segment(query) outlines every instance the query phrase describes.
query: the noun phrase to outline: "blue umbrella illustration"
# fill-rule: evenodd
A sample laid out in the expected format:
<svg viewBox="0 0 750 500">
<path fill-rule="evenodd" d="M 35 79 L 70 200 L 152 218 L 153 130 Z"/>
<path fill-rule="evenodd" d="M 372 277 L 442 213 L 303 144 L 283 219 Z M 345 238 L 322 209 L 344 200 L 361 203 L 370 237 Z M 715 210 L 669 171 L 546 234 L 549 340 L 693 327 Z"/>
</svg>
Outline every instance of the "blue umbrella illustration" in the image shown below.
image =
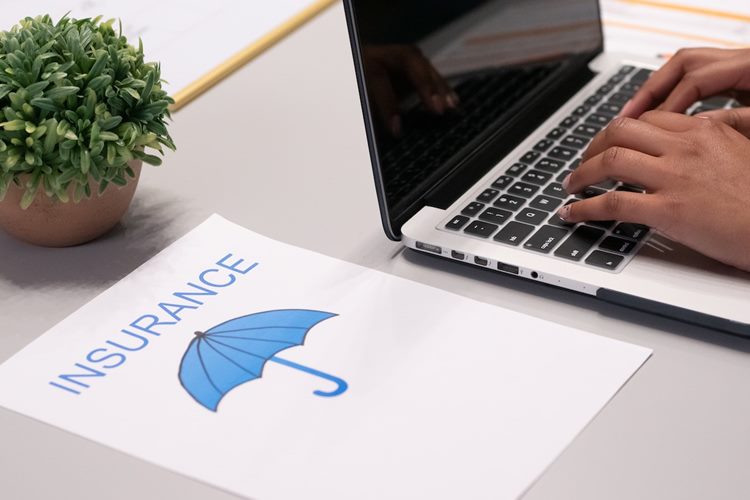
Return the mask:
<svg viewBox="0 0 750 500">
<path fill-rule="evenodd" d="M 348 384 L 342 379 L 276 356 L 279 352 L 292 347 L 303 345 L 310 329 L 319 323 L 337 315 L 329 312 L 296 309 L 267 311 L 244 316 L 227 321 L 204 332 L 196 332 L 180 364 L 179 377 L 182 386 L 196 401 L 209 410 L 216 411 L 219 403 L 224 396 L 237 386 L 261 377 L 266 363 L 270 361 L 311 374 L 336 384 L 336 389 L 328 392 L 317 390 L 313 394 L 323 397 L 338 396 L 347 390 Z"/>
</svg>

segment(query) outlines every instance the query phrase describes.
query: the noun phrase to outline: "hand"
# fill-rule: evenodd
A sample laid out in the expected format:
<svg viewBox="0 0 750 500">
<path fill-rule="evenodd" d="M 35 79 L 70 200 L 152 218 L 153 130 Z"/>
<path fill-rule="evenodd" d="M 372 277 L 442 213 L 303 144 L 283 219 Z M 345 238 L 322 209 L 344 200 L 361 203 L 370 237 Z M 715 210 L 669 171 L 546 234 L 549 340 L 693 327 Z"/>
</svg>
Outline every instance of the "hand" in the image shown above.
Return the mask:
<svg viewBox="0 0 750 500">
<path fill-rule="evenodd" d="M 624 106 L 620 116 L 636 118 L 646 111 L 653 109 L 680 113 L 685 111 L 695 102 L 712 96 L 726 94 L 734 97 L 744 104 L 750 104 L 750 49 L 727 50 L 721 49 L 700 48 L 681 50 L 646 81 L 630 102 Z"/>
<path fill-rule="evenodd" d="M 368 78 L 368 90 L 378 110 L 382 122 L 395 137 L 401 134 L 401 121 L 399 113 L 399 100 L 395 85 L 398 80 L 405 80 L 407 84 L 415 89 L 425 107 L 433 113 L 441 115 L 450 109 L 458 109 L 459 97 L 445 80 L 416 46 L 408 45 L 371 45 L 364 48 L 364 63 Z"/>
<path fill-rule="evenodd" d="M 645 194 L 616 191 L 568 205 L 558 213 L 565 221 L 576 222 L 591 220 L 618 220 L 648 225 L 667 237 L 727 264 L 750 271 L 750 140 L 725 123 L 705 117 L 689 117 L 681 114 L 650 110 L 639 119 L 617 118 L 593 140 L 580 165 L 564 182 L 569 193 L 576 193 L 588 186 L 610 179 L 646 187 Z"/>
</svg>

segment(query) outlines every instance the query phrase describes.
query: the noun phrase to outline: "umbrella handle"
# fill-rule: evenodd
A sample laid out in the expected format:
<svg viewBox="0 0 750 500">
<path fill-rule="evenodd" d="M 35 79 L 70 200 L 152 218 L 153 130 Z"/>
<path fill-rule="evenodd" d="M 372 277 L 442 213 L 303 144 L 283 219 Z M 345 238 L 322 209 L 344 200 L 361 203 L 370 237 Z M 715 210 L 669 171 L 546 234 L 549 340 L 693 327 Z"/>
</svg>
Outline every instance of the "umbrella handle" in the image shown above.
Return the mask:
<svg viewBox="0 0 750 500">
<path fill-rule="evenodd" d="M 291 361 L 274 356 L 270 360 L 282 365 L 302 371 L 337 384 L 337 388 L 335 390 L 328 392 L 318 390 L 314 390 L 314 394 L 321 397 L 334 397 L 344 393 L 348 388 L 348 383 L 342 379 L 329 374 L 295 363 Z"/>
</svg>

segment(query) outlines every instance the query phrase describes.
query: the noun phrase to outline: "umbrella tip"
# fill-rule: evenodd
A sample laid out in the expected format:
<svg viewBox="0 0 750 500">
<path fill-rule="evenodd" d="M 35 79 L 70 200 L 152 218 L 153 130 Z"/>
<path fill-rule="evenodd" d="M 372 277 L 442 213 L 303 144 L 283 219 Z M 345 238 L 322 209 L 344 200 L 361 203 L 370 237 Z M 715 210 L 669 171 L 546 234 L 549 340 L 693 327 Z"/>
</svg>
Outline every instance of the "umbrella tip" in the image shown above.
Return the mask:
<svg viewBox="0 0 750 500">
<path fill-rule="evenodd" d="M 194 333 L 196 337 L 197 337 L 201 338 L 205 336 L 205 333 L 200 331 L 195 331 Z"/>
</svg>

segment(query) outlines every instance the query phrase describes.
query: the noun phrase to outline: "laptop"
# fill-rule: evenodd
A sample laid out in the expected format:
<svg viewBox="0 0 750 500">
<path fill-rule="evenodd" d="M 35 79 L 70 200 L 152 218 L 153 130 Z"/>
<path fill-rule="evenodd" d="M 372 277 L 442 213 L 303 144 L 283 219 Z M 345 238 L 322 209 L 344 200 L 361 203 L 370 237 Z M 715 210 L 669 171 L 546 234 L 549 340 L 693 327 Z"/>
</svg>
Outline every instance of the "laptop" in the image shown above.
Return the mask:
<svg viewBox="0 0 750 500">
<path fill-rule="evenodd" d="M 560 206 L 612 190 L 643 191 L 642 187 L 611 181 L 590 187 L 576 197 L 567 194 L 560 183 L 580 162 L 580 156 L 594 136 L 609 123 L 658 66 L 660 61 L 605 53 L 598 0 L 344 0 L 372 165 L 384 229 L 388 237 L 417 251 L 597 297 L 610 302 L 744 336 L 750 336 L 750 274 L 725 266 L 655 233 L 647 227 L 625 221 L 593 222 L 569 225 L 554 214 Z M 694 105 L 689 113 L 737 105 L 731 100 L 717 97 Z"/>
</svg>

